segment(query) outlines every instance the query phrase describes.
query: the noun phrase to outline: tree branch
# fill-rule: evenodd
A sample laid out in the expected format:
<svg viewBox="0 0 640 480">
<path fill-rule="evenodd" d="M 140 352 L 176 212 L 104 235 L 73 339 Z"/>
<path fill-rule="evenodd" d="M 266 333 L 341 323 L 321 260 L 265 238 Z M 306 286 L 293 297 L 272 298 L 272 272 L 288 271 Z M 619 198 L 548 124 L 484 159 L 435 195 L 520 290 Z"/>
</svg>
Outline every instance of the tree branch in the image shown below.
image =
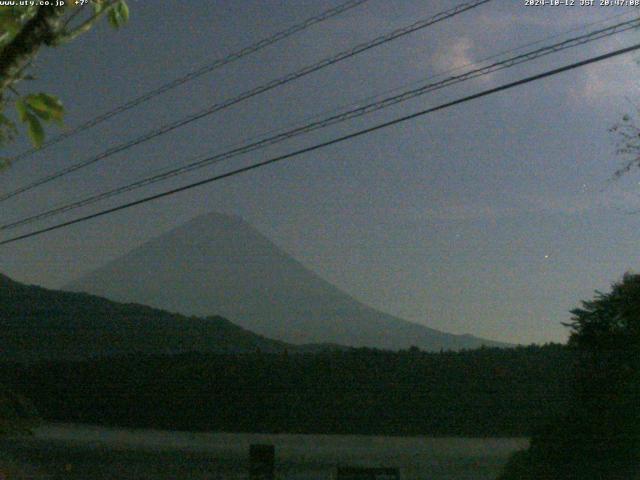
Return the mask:
<svg viewBox="0 0 640 480">
<path fill-rule="evenodd" d="M 20 32 L 0 53 L 0 97 L 4 90 L 16 80 L 20 71 L 34 56 L 42 45 L 52 45 L 55 41 L 59 20 L 64 12 L 64 7 L 42 6 L 33 18 L 27 22 Z"/>
<path fill-rule="evenodd" d="M 72 40 L 90 30 L 95 23 L 103 16 L 113 9 L 118 0 L 112 0 L 108 5 L 98 12 L 94 14 L 72 30 L 61 34 L 55 39 L 55 43 L 58 44 L 64 43 Z"/>
</svg>

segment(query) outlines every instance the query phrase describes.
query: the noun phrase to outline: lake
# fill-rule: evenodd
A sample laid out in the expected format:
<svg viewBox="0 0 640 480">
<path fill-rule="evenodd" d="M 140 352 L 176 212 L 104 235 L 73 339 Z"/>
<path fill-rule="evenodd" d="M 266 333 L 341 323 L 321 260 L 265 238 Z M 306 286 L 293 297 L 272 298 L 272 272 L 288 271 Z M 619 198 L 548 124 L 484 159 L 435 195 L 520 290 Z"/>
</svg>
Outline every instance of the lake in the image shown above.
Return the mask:
<svg viewBox="0 0 640 480">
<path fill-rule="evenodd" d="M 118 429 L 84 425 L 53 424 L 37 428 L 33 437 L 0 440 L 0 451 L 20 464 L 30 464 L 32 478 L 77 480 L 82 479 L 238 479 L 247 477 L 249 444 L 258 443 L 274 444 L 276 451 L 276 477 L 283 479 L 329 479 L 336 465 L 381 466 L 399 467 L 403 479 L 445 480 L 474 480 L 495 479 L 510 454 L 529 445 L 525 438 L 458 438 L 269 434 L 203 433 Z"/>
</svg>

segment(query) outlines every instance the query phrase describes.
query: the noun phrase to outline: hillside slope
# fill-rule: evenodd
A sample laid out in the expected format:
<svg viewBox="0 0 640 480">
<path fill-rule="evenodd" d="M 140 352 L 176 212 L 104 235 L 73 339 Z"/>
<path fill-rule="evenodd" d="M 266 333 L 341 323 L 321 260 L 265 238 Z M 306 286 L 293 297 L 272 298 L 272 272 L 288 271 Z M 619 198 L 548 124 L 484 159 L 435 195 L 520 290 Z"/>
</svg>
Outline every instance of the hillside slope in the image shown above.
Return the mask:
<svg viewBox="0 0 640 480">
<path fill-rule="evenodd" d="M 249 332 L 219 316 L 205 318 L 187 317 L 137 304 L 122 304 L 84 293 L 64 292 L 24 285 L 0 274 L 0 360 L 27 361 L 42 359 L 70 359 L 106 355 L 127 354 L 136 352 L 166 354 L 195 351 L 204 352 L 251 352 L 259 349 L 266 352 L 284 351 L 288 346 L 282 342 L 274 341 Z"/>
</svg>

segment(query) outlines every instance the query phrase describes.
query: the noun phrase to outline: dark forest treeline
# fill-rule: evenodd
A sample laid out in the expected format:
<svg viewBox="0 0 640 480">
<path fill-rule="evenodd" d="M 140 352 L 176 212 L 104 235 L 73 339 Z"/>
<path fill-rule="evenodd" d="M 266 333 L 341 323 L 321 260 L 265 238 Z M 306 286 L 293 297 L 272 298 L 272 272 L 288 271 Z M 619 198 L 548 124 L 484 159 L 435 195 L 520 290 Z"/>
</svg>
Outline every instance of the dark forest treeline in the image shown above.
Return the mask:
<svg viewBox="0 0 640 480">
<path fill-rule="evenodd" d="M 0 366 L 0 380 L 32 400 L 46 420 L 96 423 L 105 425 L 186 430 L 208 430 L 268 432 L 342 433 L 410 435 L 417 434 L 442 435 L 512 436 L 526 435 L 567 407 L 574 352 L 559 344 L 501 349 L 487 348 L 458 352 L 428 353 L 415 349 L 399 352 L 359 349 L 308 354 L 269 353 L 229 354 L 134 355 L 81 361 L 53 362 L 26 365 L 5 363 Z"/>
</svg>

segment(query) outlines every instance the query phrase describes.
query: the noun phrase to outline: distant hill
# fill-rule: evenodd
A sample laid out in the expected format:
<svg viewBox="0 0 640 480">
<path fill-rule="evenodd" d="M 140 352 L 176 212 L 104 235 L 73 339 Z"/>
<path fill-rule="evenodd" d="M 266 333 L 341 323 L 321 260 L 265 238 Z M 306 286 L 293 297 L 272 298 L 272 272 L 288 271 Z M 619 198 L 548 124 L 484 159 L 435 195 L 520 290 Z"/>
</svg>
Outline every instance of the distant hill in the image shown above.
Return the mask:
<svg viewBox="0 0 640 480">
<path fill-rule="evenodd" d="M 197 218 L 144 244 L 121 257 L 67 285 L 66 289 L 91 293 L 119 301 L 140 303 L 189 315 L 221 315 L 250 330 L 269 337 L 296 344 L 315 343 L 333 343 L 351 346 L 365 346 L 396 350 L 416 346 L 428 350 L 475 348 L 481 346 L 505 346 L 499 343 L 471 336 L 449 334 L 384 313 L 361 303 L 307 269 L 238 217 L 212 213 Z"/>
<path fill-rule="evenodd" d="M 165 354 L 188 352 L 229 353 L 252 352 L 258 350 L 266 352 L 279 352 L 296 347 L 251 333 L 219 316 L 203 318 L 188 317 L 133 303 L 123 304 L 84 293 L 63 292 L 25 285 L 14 281 L 4 275 L 0 276 L 0 361 L 28 361 L 52 359 L 80 359 L 94 356 L 117 355 L 136 353 Z"/>
</svg>

